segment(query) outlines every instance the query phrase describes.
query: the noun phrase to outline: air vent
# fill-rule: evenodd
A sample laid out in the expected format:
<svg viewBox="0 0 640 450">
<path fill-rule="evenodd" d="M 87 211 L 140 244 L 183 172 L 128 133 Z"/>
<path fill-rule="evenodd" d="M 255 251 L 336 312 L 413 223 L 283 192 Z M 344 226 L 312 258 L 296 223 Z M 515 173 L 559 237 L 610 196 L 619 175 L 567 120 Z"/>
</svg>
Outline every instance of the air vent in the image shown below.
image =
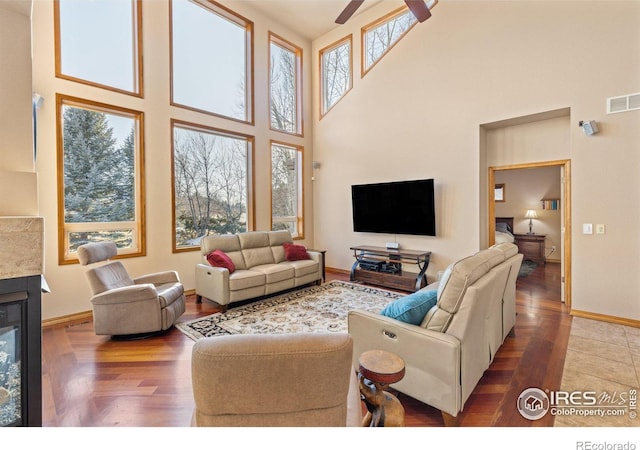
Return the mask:
<svg viewBox="0 0 640 450">
<path fill-rule="evenodd" d="M 640 93 L 636 93 L 623 96 L 616 97 L 612 97 L 607 99 L 607 114 L 623 112 L 627 111 L 640 109 Z"/>
</svg>

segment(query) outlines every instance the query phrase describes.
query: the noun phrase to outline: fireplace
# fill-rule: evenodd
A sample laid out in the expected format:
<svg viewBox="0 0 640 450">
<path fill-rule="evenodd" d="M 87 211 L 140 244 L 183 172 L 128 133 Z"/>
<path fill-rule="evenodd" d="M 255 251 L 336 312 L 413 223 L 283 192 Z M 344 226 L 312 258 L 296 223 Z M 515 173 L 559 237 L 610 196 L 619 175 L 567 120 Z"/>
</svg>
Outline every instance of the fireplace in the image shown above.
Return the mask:
<svg viewBox="0 0 640 450">
<path fill-rule="evenodd" d="M 0 412 L 0 426 L 42 426 L 41 303 L 41 291 L 46 284 L 43 277 L 43 257 L 44 223 L 43 218 L 29 216 L 21 217 L 0 216 Z"/>
<path fill-rule="evenodd" d="M 0 280 L 0 426 L 42 426 L 41 344 L 41 276 L 30 276 L 17 278 Z"/>
</svg>

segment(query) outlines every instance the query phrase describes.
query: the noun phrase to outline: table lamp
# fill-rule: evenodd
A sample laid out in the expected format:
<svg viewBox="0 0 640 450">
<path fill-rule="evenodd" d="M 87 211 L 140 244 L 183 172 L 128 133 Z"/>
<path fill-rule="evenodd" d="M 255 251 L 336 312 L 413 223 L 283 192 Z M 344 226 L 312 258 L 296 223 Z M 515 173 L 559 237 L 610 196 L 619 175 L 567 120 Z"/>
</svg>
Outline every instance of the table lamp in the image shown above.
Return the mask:
<svg viewBox="0 0 640 450">
<path fill-rule="evenodd" d="M 536 219 L 538 218 L 536 210 L 532 209 L 528 209 L 525 214 L 525 218 L 529 218 L 529 232 L 526 234 L 535 234 L 532 230 L 532 219 Z"/>
</svg>

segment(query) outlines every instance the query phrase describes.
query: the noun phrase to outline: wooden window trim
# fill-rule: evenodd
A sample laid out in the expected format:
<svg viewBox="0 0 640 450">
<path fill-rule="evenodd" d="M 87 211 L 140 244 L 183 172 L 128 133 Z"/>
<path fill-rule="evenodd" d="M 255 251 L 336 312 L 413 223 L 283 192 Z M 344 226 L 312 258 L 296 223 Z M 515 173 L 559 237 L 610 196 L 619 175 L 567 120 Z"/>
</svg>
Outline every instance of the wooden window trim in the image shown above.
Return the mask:
<svg viewBox="0 0 640 450">
<path fill-rule="evenodd" d="M 295 136 L 304 137 L 303 97 L 303 49 L 274 33 L 269 30 L 268 49 L 268 61 L 269 67 L 268 71 L 269 115 L 269 126 L 270 130 L 277 132 Z M 273 128 L 271 124 L 271 104 L 272 100 L 271 95 L 271 44 L 277 45 L 295 54 L 296 56 L 296 110 L 296 124 L 297 132 L 292 132 Z"/>
<path fill-rule="evenodd" d="M 245 81 L 247 88 L 245 94 L 247 107 L 246 116 L 244 120 L 179 103 L 174 101 L 173 64 L 174 55 L 173 42 L 173 23 L 172 4 L 174 0 L 169 0 L 169 67 L 170 89 L 170 102 L 171 106 L 212 116 L 244 124 L 255 125 L 254 82 L 255 84 L 254 67 L 254 23 L 226 7 L 213 0 L 188 0 L 228 20 L 245 29 L 245 42 L 246 56 L 245 63 L 247 78 Z"/>
<path fill-rule="evenodd" d="M 297 199 L 298 207 L 297 224 L 298 234 L 294 236 L 294 240 L 303 240 L 305 237 L 304 229 L 305 219 L 304 209 L 305 201 L 304 203 L 305 194 L 304 196 L 305 167 L 305 154 L 304 147 L 302 146 L 275 140 L 271 140 L 269 145 L 270 159 L 270 175 L 269 179 L 270 189 L 270 206 L 269 210 L 270 224 L 269 230 L 273 228 L 273 184 L 272 175 L 273 171 L 272 160 L 273 145 L 295 149 L 299 155 L 298 167 L 297 168 L 299 172 L 298 183 L 298 192 Z"/>
<path fill-rule="evenodd" d="M 353 87 L 353 34 L 349 34 L 343 38 L 319 50 L 319 59 L 318 57 L 320 82 L 319 96 L 320 120 L 332 109 L 350 92 Z M 349 42 L 350 53 L 349 58 L 350 80 L 348 89 L 343 94 L 334 104 L 325 111 L 324 108 L 324 81 L 323 58 L 324 54 L 344 44 L 345 42 Z"/>
<path fill-rule="evenodd" d="M 143 57 L 143 41 L 142 36 L 143 32 L 142 23 L 142 4 L 141 0 L 132 0 L 134 7 L 134 23 L 133 23 L 135 35 L 134 56 L 136 67 L 136 77 L 135 82 L 136 88 L 134 91 L 130 91 L 80 78 L 67 75 L 62 72 L 61 34 L 60 19 L 60 0 L 54 0 L 54 41 L 55 63 L 55 76 L 58 78 L 99 88 L 140 98 L 144 97 Z"/>
<path fill-rule="evenodd" d="M 366 64 L 366 34 L 371 30 L 386 22 L 388 22 L 405 13 L 410 10 L 405 6 L 403 6 L 364 26 L 361 30 L 361 79 L 380 61 L 390 52 L 393 47 L 397 44 L 419 23 L 417 20 L 403 33 L 399 36 L 397 40 L 384 51 L 376 61 L 374 61 L 367 69 Z"/>
<path fill-rule="evenodd" d="M 178 253 L 199 251 L 201 246 L 177 247 L 175 228 L 176 224 L 175 170 L 175 148 L 174 131 L 176 127 L 196 131 L 200 131 L 233 138 L 244 139 L 248 143 L 247 158 L 247 230 L 251 231 L 255 230 L 255 175 L 254 171 L 255 163 L 255 137 L 251 135 L 219 128 L 209 126 L 198 123 L 174 119 L 170 119 L 171 143 L 171 209 L 172 221 L 171 225 L 172 235 L 172 253 Z"/>
<path fill-rule="evenodd" d="M 76 223 L 67 226 L 65 219 L 64 172 L 64 148 L 62 111 L 63 105 L 109 113 L 130 116 L 137 120 L 136 136 L 137 140 L 135 183 L 136 190 L 135 199 L 135 210 L 136 220 L 132 222 L 109 222 L 111 229 L 122 229 L 124 224 L 133 224 L 135 235 L 135 241 L 139 243 L 137 250 L 130 251 L 118 249 L 118 258 L 146 256 L 146 224 L 144 134 L 144 112 L 61 94 L 56 94 L 56 131 L 57 153 L 58 243 L 58 265 L 79 264 L 78 256 L 70 256 L 68 251 L 67 238 L 68 230 L 86 228 L 82 225 L 90 222 Z M 105 228 L 98 223 L 91 222 L 93 230 Z"/>
</svg>

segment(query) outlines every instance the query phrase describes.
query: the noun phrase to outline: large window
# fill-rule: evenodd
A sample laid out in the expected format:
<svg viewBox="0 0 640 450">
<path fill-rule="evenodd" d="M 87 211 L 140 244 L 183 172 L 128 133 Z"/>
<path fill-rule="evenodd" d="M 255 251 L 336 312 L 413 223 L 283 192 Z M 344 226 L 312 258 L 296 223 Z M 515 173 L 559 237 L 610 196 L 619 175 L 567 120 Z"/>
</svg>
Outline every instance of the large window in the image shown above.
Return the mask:
<svg viewBox="0 0 640 450">
<path fill-rule="evenodd" d="M 74 81 L 106 88 L 134 95 L 142 96 L 141 20 L 141 2 L 136 0 L 55 0 L 54 5 L 55 22 L 56 76 Z"/>
<path fill-rule="evenodd" d="M 269 34 L 270 48 L 269 52 L 270 60 L 269 83 L 270 87 L 270 112 L 271 120 L 270 125 L 273 130 L 302 135 L 301 104 L 301 73 L 302 49 L 271 33 Z"/>
<path fill-rule="evenodd" d="M 173 157 L 174 245 L 174 250 L 199 248 L 201 238 L 209 234 L 220 234 L 244 232 L 252 229 L 251 184 L 250 178 L 253 142 L 252 137 L 172 120 L 173 138 Z"/>
<path fill-rule="evenodd" d="M 330 46 L 320 50 L 321 88 L 321 115 L 325 114 L 352 88 L 352 35 L 349 36 L 338 42 Z"/>
<path fill-rule="evenodd" d="M 252 99 L 252 47 L 253 23 L 239 16 L 213 1 L 171 0 L 171 69 L 172 79 L 171 94 L 172 104 L 253 124 Z"/>
<path fill-rule="evenodd" d="M 363 76 L 417 23 L 417 20 L 411 11 L 405 7 L 391 13 L 369 25 L 363 27 L 362 32 L 363 49 L 362 56 L 362 74 Z"/>
<path fill-rule="evenodd" d="M 145 235 L 143 201 L 144 197 L 143 168 L 143 113 L 126 109 L 65 96 L 57 94 L 57 103 L 59 230 L 59 260 L 61 264 L 75 262 L 77 258 L 77 247 L 85 243 L 108 240 L 116 242 L 119 254 L 145 255 Z"/>
<path fill-rule="evenodd" d="M 303 238 L 303 223 L 302 180 L 303 152 L 302 148 L 275 142 L 271 142 L 271 146 L 272 212 L 272 230 L 289 230 L 294 238 Z"/>
</svg>

